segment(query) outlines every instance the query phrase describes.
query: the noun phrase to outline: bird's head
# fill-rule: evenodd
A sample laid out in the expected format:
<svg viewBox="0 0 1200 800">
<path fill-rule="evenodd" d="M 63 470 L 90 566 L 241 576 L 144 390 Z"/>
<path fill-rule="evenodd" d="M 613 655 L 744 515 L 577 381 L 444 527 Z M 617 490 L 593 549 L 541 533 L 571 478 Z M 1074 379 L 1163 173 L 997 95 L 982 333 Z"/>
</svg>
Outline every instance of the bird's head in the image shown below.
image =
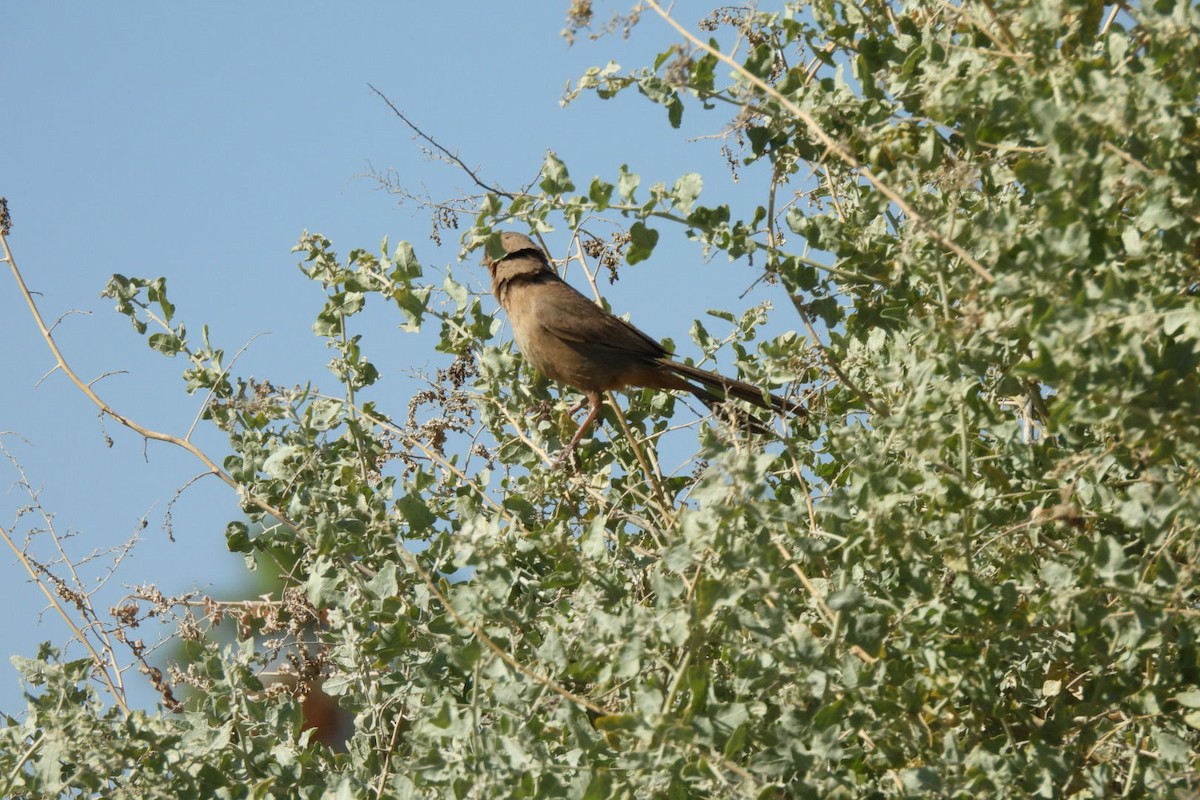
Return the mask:
<svg viewBox="0 0 1200 800">
<path fill-rule="evenodd" d="M 537 244 L 527 235 L 512 231 L 505 231 L 497 235 L 490 236 L 485 244 L 483 263 L 493 274 L 497 264 L 514 257 L 531 258 L 545 265 L 547 261 L 545 254 Z"/>
</svg>

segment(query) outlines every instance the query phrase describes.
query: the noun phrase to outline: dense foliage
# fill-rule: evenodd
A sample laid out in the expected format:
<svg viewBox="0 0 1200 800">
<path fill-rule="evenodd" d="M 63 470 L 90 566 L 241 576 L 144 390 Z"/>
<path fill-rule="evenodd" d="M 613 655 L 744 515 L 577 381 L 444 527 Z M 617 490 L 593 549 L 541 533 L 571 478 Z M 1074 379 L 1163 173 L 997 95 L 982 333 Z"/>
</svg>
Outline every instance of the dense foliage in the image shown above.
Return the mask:
<svg viewBox="0 0 1200 800">
<path fill-rule="evenodd" d="M 229 547 L 296 565 L 274 606 L 247 614 L 237 643 L 204 637 L 202 619 L 180 627 L 190 661 L 166 676 L 182 708 L 129 714 L 103 701 L 90 662 L 60 663 L 51 649 L 21 667 L 36 690 L 26 718 L 0 730 L 0 777 L 8 795 L 139 797 L 497 796 L 530 797 L 1190 796 L 1200 784 L 1200 633 L 1195 576 L 1200 555 L 1200 129 L 1200 9 L 1186 0 L 1117 7 L 1043 0 L 884 3 L 816 0 L 773 13 L 720 9 L 700 26 L 741 47 L 735 60 L 691 33 L 645 69 L 596 68 L 576 82 L 572 96 L 636 91 L 664 107 L 669 126 L 694 113 L 730 125 L 729 154 L 761 194 L 750 208 L 707 201 L 699 174 L 641 187 L 635 161 L 581 187 L 553 154 L 533 194 L 497 191 L 436 208 L 443 223 L 470 222 L 462 243 L 477 249 L 494 230 L 518 228 L 574 240 L 590 266 L 647 260 L 667 234 L 757 265 L 793 297 L 784 335 L 759 337 L 760 312 L 729 317 L 730 336 L 693 331 L 705 353 L 718 351 L 750 381 L 789 386 L 810 408 L 808 421 L 777 422 L 778 442 L 749 439 L 717 422 L 683 432 L 700 442 L 691 473 L 660 475 L 655 445 L 671 424 L 673 397 L 634 391 L 568 470 L 550 464 L 572 432 L 566 396 L 523 366 L 482 300 L 452 278 L 428 284 L 411 245 L 338 255 L 320 235 L 301 240 L 302 268 L 329 298 L 313 329 L 332 346 L 336 395 L 237 379 L 218 345 L 194 341 L 174 318 L 164 282 L 115 277 L 108 290 L 159 351 L 186 360 L 187 391 L 211 394 L 206 419 L 228 433 L 231 453 L 222 463 L 250 517 L 225 531 Z M 355 314 L 378 299 L 394 303 L 409 330 L 437 330 L 445 367 L 407 407 L 382 408 L 355 400 L 379 375 L 354 332 Z M 354 718 L 343 748 L 311 743 L 297 700 L 318 683 Z M 258 673 L 289 663 L 291 684 L 264 684 Z M 590 4 L 575 3 L 572 25 L 589 23 Z"/>
</svg>

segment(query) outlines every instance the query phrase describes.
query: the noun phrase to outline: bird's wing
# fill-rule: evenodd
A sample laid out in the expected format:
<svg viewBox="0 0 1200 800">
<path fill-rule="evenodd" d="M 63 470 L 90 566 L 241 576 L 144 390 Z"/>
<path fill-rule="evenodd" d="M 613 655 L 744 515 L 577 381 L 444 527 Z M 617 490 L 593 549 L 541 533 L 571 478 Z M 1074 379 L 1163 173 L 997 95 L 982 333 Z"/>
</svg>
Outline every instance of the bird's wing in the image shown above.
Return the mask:
<svg viewBox="0 0 1200 800">
<path fill-rule="evenodd" d="M 650 359 L 668 356 L 669 352 L 657 341 L 628 323 L 610 314 L 563 282 L 549 302 L 540 303 L 535 314 L 539 324 L 550 333 L 564 341 L 586 348 L 615 351 Z"/>
</svg>

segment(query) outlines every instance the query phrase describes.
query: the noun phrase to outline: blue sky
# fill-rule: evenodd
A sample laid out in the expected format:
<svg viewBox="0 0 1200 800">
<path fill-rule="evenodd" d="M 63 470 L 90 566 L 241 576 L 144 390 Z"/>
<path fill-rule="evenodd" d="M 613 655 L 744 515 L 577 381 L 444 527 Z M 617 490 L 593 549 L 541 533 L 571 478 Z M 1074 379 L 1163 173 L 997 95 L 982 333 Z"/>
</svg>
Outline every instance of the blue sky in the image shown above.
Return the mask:
<svg viewBox="0 0 1200 800">
<path fill-rule="evenodd" d="M 566 3 L 211 3 L 195 6 L 139 2 L 111 5 L 41 2 L 4 4 L 5 45 L 0 54 L 0 194 L 8 198 L 15 222 L 9 244 L 46 317 L 73 367 L 88 380 L 112 372 L 96 388 L 118 410 L 155 429 L 182 436 L 192 424 L 200 402 L 182 393 L 182 363 L 154 354 L 99 294 L 111 273 L 166 278 L 178 315 L 197 336 L 203 323 L 230 354 L 259 334 L 238 363 L 237 372 L 282 384 L 333 383 L 324 366 L 330 356 L 308 330 L 323 296 L 299 274 L 291 247 L 304 229 L 324 233 L 341 253 L 407 238 L 432 275 L 449 268 L 476 291 L 487 291 L 476 257 L 459 265 L 456 240 L 433 245 L 428 213 L 380 190 L 370 171 L 394 170 L 405 185 L 444 199 L 469 185 L 465 175 L 432 160 L 368 85 L 374 85 L 424 129 L 497 184 L 515 188 L 534 178 L 548 148 L 566 161 L 578 186 L 598 174 L 612 181 L 624 162 L 648 184 L 696 171 L 707 179 L 702 202 L 736 201 L 749 187 L 732 185 L 712 135 L 726 120 L 689 105 L 682 131 L 669 128 L 664 111 L 632 93 L 606 102 L 589 95 L 562 109 L 563 87 L 589 67 L 615 60 L 627 67 L 649 65 L 677 36 L 649 13 L 627 41 L 615 36 L 569 46 L 560 35 Z M 242 560 L 225 552 L 223 527 L 238 515 L 234 497 L 212 477 L 190 486 L 171 506 L 174 543 L 162 528 L 169 504 L 202 467 L 184 452 L 142 440 L 107 420 L 61 374 L 47 374 L 53 363 L 6 268 L 0 276 L 0 367 L 6 379 L 0 398 L 0 442 L 22 466 L 75 557 L 99 553 L 81 572 L 93 585 L 109 559 L 103 553 L 138 532 L 142 540 L 95 598 L 102 613 L 135 585 L 154 582 L 170 594 L 196 588 L 220 596 L 245 584 Z M 681 353 L 695 355 L 686 331 L 709 307 L 740 311 L 765 299 L 787 305 L 781 290 L 762 286 L 740 299 L 757 274 L 743 263 L 705 262 L 679 229 L 665 229 L 658 252 L 603 290 L 614 307 L 657 338 L 674 338 Z M 0 552 L 0 656 L 34 656 L 39 641 L 65 642 L 68 634 L 7 548 Z M 370 345 L 383 377 L 373 399 L 399 415 L 407 406 L 411 372 L 445 365 L 427 339 L 398 332 L 399 314 L 372 329 Z M 31 517 L 14 522 L 29 499 L 16 485 L 17 470 L 0 460 L 0 525 L 23 535 Z M 0 661 L 0 712 L 21 713 L 20 685 L 5 659 Z M 221 460 L 221 438 L 201 428 L 195 440 Z M 151 704 L 152 694 L 138 689 L 133 697 Z"/>
</svg>

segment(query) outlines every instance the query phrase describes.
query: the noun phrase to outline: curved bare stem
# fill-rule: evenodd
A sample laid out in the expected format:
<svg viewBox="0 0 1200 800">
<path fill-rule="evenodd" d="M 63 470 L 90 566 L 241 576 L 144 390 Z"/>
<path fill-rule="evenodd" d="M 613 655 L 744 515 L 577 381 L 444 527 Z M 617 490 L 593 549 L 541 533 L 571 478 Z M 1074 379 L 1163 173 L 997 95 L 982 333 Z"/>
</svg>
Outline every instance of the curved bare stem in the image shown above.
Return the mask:
<svg viewBox="0 0 1200 800">
<path fill-rule="evenodd" d="M 209 471 L 235 490 L 239 489 L 237 482 L 196 445 L 186 439 L 153 430 L 120 413 L 100 397 L 89 382 L 83 380 L 69 364 L 56 342 L 51 331 L 47 326 L 15 262 L 5 236 L 0 231 L 0 245 L 7 262 L 41 335 L 55 359 L 57 369 L 62 371 L 80 391 L 84 394 L 106 415 L 148 440 L 160 441 L 180 447 L 190 453 L 207 467 Z M 298 532 L 297 526 L 279 509 L 256 497 L 243 495 L 246 501 L 261 511 L 273 516 L 289 528 Z"/>
</svg>

